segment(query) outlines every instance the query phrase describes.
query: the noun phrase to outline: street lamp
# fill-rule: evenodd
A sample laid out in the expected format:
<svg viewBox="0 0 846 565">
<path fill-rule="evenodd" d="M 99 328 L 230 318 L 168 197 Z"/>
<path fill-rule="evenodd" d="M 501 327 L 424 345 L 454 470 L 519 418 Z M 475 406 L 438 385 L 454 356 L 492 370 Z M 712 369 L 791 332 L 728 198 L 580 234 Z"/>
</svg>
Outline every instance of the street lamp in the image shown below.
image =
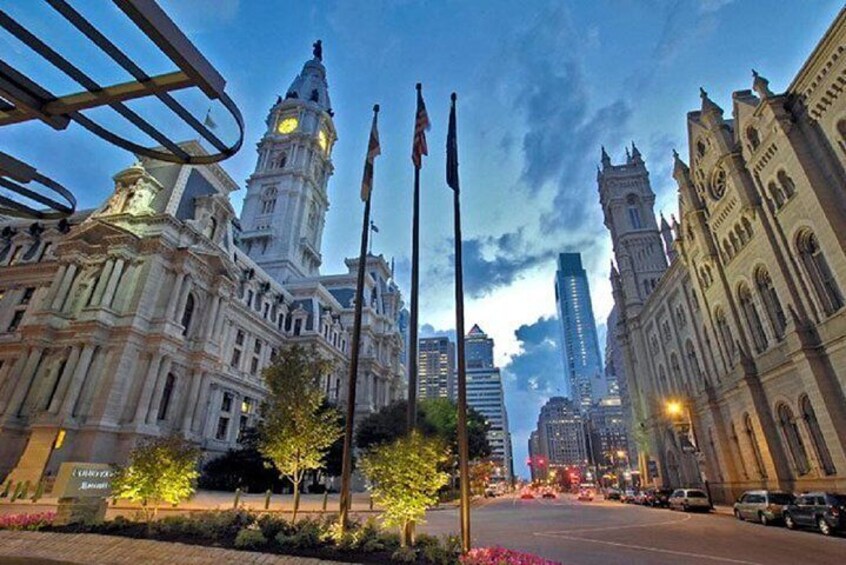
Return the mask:
<svg viewBox="0 0 846 565">
<path fill-rule="evenodd" d="M 676 429 L 683 452 L 694 454 L 701 481 L 707 493 L 710 502 L 713 504 L 711 496 L 710 487 L 704 466 L 704 455 L 700 449 L 694 426 L 690 407 L 688 401 L 672 400 L 668 400 L 665 404 L 665 410 L 671 422 Z"/>
</svg>

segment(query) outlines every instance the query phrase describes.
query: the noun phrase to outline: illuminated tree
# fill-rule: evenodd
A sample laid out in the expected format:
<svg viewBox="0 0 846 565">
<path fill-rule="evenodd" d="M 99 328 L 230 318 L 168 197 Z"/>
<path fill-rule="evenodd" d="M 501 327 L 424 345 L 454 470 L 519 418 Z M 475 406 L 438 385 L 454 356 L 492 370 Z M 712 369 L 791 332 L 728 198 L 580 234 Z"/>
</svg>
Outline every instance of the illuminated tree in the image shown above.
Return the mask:
<svg viewBox="0 0 846 565">
<path fill-rule="evenodd" d="M 295 345 L 280 353 L 272 365 L 262 372 L 270 393 L 262 404 L 262 419 L 259 424 L 259 451 L 272 462 L 279 472 L 293 483 L 294 492 L 293 521 L 297 516 L 300 499 L 300 487 L 306 473 L 323 467 L 325 454 L 342 432 L 336 411 L 323 409 L 324 395 L 319 383 L 332 369 L 331 362 L 320 357 L 314 350 Z"/>
<path fill-rule="evenodd" d="M 485 490 L 496 470 L 496 466 L 491 460 L 476 460 L 469 467 L 469 473 L 471 489 L 472 494 L 480 496 L 484 495 Z"/>
<path fill-rule="evenodd" d="M 410 435 L 398 439 L 391 443 L 379 445 L 370 450 L 362 457 L 360 465 L 363 472 L 372 485 L 371 489 L 374 500 L 385 509 L 381 516 L 386 526 L 399 526 L 402 545 L 406 546 L 413 542 L 411 524 L 422 521 L 427 509 L 437 503 L 437 491 L 449 481 L 449 474 L 438 470 L 449 458 L 448 450 L 441 440 L 424 436 L 414 430 Z"/>
<path fill-rule="evenodd" d="M 197 468 L 200 451 L 195 445 L 178 436 L 145 439 L 130 452 L 128 465 L 119 469 L 112 485 L 114 496 L 140 503 L 147 522 L 156 517 L 158 506 L 164 503 L 174 505 L 190 498 L 195 491 L 196 479 L 199 475 Z"/>
</svg>

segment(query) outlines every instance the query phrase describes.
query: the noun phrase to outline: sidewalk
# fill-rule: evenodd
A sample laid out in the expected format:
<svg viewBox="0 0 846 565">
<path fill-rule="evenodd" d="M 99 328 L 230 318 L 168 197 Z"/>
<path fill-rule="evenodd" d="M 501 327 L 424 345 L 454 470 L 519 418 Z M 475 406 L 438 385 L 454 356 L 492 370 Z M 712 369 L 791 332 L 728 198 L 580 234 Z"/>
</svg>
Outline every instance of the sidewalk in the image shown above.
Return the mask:
<svg viewBox="0 0 846 565">
<path fill-rule="evenodd" d="M 310 558 L 284 556 L 181 544 L 92 534 L 68 534 L 1 530 L 0 535 L 0 562 L 4 562 L 4 558 L 25 558 L 29 563 L 41 559 L 64 563 L 115 565 L 122 564 L 209 564 L 230 563 L 272 565 L 344 565 L 338 562 L 326 561 Z"/>
</svg>

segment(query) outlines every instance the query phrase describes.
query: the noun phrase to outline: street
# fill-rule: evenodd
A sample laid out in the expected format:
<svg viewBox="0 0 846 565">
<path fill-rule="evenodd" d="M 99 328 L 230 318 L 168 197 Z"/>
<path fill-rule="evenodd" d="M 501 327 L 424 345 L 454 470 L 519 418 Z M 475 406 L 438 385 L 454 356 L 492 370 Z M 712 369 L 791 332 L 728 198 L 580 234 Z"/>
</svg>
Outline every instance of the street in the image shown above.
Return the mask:
<svg viewBox="0 0 846 565">
<path fill-rule="evenodd" d="M 535 554 L 570 565 L 715 563 L 786 565 L 804 563 L 838 563 L 846 553 L 846 538 L 826 537 L 814 531 L 790 531 L 782 527 L 764 527 L 759 524 L 738 521 L 728 515 L 706 514 L 691 514 L 598 500 L 590 503 L 579 502 L 572 498 L 521 500 L 515 496 L 486 501 L 473 509 L 471 530 L 474 546 L 498 545 Z M 458 531 L 457 509 L 430 512 L 421 531 L 438 535 Z"/>
</svg>

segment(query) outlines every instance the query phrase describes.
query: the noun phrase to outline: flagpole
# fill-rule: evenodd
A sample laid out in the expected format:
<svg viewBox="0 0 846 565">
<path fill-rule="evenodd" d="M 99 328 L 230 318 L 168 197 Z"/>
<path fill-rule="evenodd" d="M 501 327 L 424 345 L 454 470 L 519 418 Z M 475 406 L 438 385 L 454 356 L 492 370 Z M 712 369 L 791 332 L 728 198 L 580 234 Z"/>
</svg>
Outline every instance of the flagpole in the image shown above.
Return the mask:
<svg viewBox="0 0 846 565">
<path fill-rule="evenodd" d="M 464 553 L 468 552 L 471 546 L 470 523 L 470 490 L 469 467 L 469 451 L 467 427 L 467 410 L 464 315 L 463 268 L 460 209 L 460 195 L 457 171 L 457 145 L 455 115 L 457 95 L 452 92 L 451 99 L 452 104 L 450 124 L 453 141 L 456 145 L 453 149 L 455 158 L 453 186 L 454 202 L 455 281 L 457 357 L 458 373 L 458 424 L 457 428 L 459 456 L 460 488 L 460 518 L 462 549 Z"/>
<path fill-rule="evenodd" d="M 414 168 L 413 210 L 412 219 L 412 248 L 410 318 L 409 324 L 408 391 L 407 427 L 409 434 L 416 424 L 417 410 L 418 344 L 418 302 L 419 280 L 419 203 L 420 165 L 417 161 Z M 422 95 L 422 84 L 417 82 L 416 87 L 419 100 Z"/>
<path fill-rule="evenodd" d="M 346 529 L 348 522 L 348 515 L 351 508 L 351 485 L 354 418 L 355 414 L 357 374 L 361 336 L 362 313 L 364 300 L 364 284 L 368 238 L 370 226 L 371 190 L 366 195 L 362 228 L 360 252 L 357 273 L 353 331 L 350 356 L 345 427 L 343 450 L 342 473 L 340 500 L 339 519 L 342 529 Z M 373 107 L 375 125 L 379 109 L 378 104 Z"/>
</svg>

